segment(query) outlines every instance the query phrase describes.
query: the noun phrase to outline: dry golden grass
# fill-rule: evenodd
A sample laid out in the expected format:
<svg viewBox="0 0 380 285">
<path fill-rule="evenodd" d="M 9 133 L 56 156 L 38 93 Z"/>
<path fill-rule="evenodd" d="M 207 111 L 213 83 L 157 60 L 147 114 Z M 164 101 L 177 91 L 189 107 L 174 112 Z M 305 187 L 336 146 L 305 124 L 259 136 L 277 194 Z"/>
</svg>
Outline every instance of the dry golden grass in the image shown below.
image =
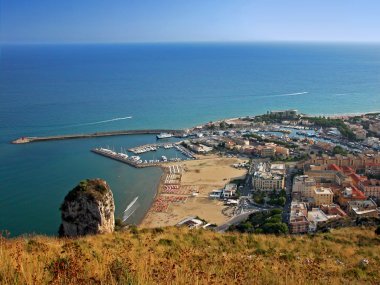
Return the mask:
<svg viewBox="0 0 380 285">
<path fill-rule="evenodd" d="M 191 230 L 176 228 L 133 230 L 106 235 L 92 236 L 75 239 L 62 239 L 40 236 L 0 240 L 0 284 L 365 284 L 380 284 L 380 237 L 376 236 L 373 228 L 348 228 L 314 236 L 282 236 L 237 234 L 233 233 L 219 234 L 203 230 Z M 368 259 L 369 263 L 366 267 L 359 262 L 363 259 Z"/>
</svg>

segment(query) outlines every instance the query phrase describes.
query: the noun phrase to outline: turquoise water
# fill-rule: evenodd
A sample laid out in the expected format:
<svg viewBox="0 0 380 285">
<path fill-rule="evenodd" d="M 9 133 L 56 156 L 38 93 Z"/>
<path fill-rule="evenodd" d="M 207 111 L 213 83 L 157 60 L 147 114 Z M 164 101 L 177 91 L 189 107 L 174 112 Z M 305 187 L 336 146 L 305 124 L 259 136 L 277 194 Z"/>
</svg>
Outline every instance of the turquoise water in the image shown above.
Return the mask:
<svg viewBox="0 0 380 285">
<path fill-rule="evenodd" d="M 58 208 L 66 193 L 83 178 L 100 177 L 106 179 L 115 193 L 116 213 L 119 217 L 126 206 L 138 195 L 140 206 L 131 219 L 135 223 L 139 222 L 152 201 L 161 171 L 155 168 L 139 170 L 96 155 L 88 151 L 94 146 L 109 145 L 116 149 L 155 141 L 154 136 L 134 136 L 38 143 L 25 145 L 9 145 L 10 140 L 22 136 L 91 132 L 122 129 L 151 128 L 174 128 L 187 127 L 219 118 L 257 114 L 276 109 L 295 108 L 305 113 L 318 114 L 350 113 L 374 111 L 380 111 L 380 45 L 234 44 L 169 44 L 135 45 L 63 45 L 1 46 L 0 58 L 0 229 L 8 229 L 15 235 L 27 232 L 55 234 L 60 221 Z"/>
</svg>

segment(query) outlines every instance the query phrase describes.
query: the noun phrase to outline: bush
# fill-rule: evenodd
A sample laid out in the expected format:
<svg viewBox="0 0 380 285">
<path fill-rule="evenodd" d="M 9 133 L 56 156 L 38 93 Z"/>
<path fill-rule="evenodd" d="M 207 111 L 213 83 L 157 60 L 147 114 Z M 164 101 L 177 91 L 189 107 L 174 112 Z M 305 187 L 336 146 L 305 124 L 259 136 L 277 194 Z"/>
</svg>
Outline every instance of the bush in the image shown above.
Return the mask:
<svg viewBox="0 0 380 285">
<path fill-rule="evenodd" d="M 375 231 L 376 234 L 379 235 L 380 235 L 380 226 L 378 226 Z"/>
</svg>

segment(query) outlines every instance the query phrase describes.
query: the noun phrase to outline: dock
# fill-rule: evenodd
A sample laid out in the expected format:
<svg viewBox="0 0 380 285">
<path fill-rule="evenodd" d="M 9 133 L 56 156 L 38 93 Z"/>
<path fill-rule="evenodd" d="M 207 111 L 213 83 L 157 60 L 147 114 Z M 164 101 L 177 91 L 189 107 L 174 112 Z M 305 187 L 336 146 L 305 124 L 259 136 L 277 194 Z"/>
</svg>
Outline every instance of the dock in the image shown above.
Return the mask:
<svg viewBox="0 0 380 285">
<path fill-rule="evenodd" d="M 22 144 L 36 142 L 50 141 L 57 140 L 80 139 L 90 138 L 103 137 L 112 136 L 133 135 L 156 134 L 165 133 L 169 133 L 176 137 L 182 137 L 186 133 L 182 130 L 160 129 L 147 129 L 143 130 L 120 130 L 116 131 L 98 132 L 86 134 L 74 134 L 64 135 L 37 137 L 22 137 L 12 141 L 11 144 Z"/>
</svg>

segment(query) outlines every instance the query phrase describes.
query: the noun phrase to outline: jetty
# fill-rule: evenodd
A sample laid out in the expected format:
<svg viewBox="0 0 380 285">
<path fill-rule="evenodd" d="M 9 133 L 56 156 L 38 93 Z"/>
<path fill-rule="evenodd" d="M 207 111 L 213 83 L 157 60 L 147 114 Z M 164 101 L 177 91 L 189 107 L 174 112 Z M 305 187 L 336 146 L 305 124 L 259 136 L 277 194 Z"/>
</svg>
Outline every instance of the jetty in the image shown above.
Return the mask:
<svg viewBox="0 0 380 285">
<path fill-rule="evenodd" d="M 120 130 L 116 131 L 98 132 L 86 134 L 78 134 L 58 135 L 54 136 L 28 137 L 22 137 L 15 140 L 10 143 L 17 144 L 23 144 L 27 143 L 38 142 L 58 140 L 79 139 L 92 138 L 101 137 L 114 136 L 131 135 L 135 135 L 154 134 L 167 133 L 171 134 L 175 137 L 181 137 L 186 133 L 182 130 L 160 129 L 147 129 L 143 130 Z"/>
</svg>

